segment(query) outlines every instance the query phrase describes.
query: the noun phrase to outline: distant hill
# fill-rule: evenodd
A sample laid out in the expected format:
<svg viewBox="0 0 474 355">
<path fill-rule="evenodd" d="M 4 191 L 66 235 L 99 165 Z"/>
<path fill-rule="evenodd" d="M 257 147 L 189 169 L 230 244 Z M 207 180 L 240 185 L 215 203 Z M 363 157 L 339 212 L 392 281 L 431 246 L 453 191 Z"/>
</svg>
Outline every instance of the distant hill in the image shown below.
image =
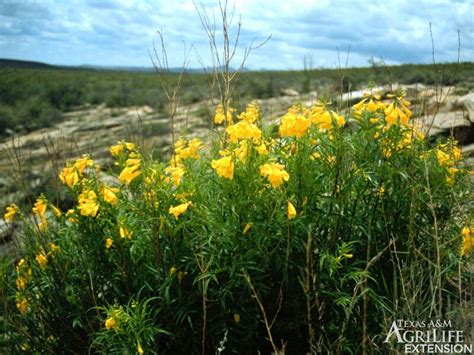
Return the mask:
<svg viewBox="0 0 474 355">
<path fill-rule="evenodd" d="M 19 68 L 45 68 L 53 69 L 57 68 L 59 69 L 60 67 L 40 62 L 10 59 L 4 59 L 0 58 L 0 68 L 4 67 Z"/>
<path fill-rule="evenodd" d="M 125 66 L 112 66 L 90 65 L 69 66 L 65 65 L 53 65 L 41 62 L 10 59 L 4 59 L 0 58 L 0 68 L 25 68 L 48 69 L 58 69 L 81 70 L 113 71 L 138 72 L 151 73 L 157 70 L 153 67 Z M 205 68 L 188 68 L 185 70 L 189 73 L 210 73 L 213 69 L 209 67 Z M 169 68 L 169 72 L 174 73 L 180 73 L 183 68 Z M 222 72 L 223 68 L 218 68 L 218 72 Z M 231 68 L 229 69 L 231 72 L 235 70 Z"/>
</svg>

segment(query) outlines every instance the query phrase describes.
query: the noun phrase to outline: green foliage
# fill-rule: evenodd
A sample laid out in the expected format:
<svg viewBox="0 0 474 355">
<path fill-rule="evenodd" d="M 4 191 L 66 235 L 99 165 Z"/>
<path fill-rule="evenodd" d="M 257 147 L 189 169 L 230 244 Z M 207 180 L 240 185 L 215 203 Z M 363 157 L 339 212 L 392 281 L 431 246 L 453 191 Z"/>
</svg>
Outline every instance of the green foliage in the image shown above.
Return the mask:
<svg viewBox="0 0 474 355">
<path fill-rule="evenodd" d="M 113 188 L 104 182 L 89 156 L 70 163 L 59 175 L 75 205 L 74 210 L 59 211 L 42 196 L 34 205 L 35 224 L 19 211 L 6 219 L 22 218 L 22 259 L 1 269 L 6 347 L 11 352 L 97 352 L 214 353 L 218 347 L 239 353 L 271 352 L 285 344 L 287 353 L 359 353 L 363 350 L 373 353 L 386 353 L 390 347 L 379 340 L 392 319 L 440 319 L 460 290 L 452 287 L 464 282 L 459 270 L 463 262 L 461 229 L 469 214 L 466 198 L 469 191 L 467 171 L 461 167 L 460 149 L 451 141 L 431 147 L 419 132 L 407 123 L 410 113 L 402 96 L 389 102 L 378 101 L 376 96 L 364 100 L 343 117 L 320 104 L 311 108 L 291 107 L 279 127 L 265 126 L 256 105 L 247 107 L 245 119 L 216 130 L 207 150 L 199 140 L 178 140 L 171 160 L 167 163 L 144 157 L 132 143 L 120 142 L 110 150 L 117 160 L 116 174 L 121 184 Z M 359 130 L 344 129 L 347 119 L 357 120 Z"/>
</svg>

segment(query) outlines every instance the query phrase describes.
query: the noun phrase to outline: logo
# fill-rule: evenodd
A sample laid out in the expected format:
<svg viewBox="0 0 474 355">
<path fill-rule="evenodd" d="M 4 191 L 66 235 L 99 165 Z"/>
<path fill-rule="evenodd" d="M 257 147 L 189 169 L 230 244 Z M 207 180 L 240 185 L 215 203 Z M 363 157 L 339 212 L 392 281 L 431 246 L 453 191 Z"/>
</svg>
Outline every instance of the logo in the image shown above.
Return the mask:
<svg viewBox="0 0 474 355">
<path fill-rule="evenodd" d="M 449 354 L 472 354 L 474 345 L 465 343 L 465 338 L 463 330 L 451 330 L 451 321 L 442 320 L 418 321 L 397 320 L 392 322 L 391 326 L 385 338 L 384 343 L 390 343 L 394 340 L 396 344 L 401 344 L 406 354 L 440 354 L 444 353 Z"/>
</svg>

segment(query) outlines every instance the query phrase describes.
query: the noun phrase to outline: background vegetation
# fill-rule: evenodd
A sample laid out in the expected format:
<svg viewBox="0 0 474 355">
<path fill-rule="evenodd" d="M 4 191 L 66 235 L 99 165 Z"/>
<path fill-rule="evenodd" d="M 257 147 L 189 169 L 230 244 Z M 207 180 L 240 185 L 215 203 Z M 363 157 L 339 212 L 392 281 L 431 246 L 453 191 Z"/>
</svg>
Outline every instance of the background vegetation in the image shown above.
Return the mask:
<svg viewBox="0 0 474 355">
<path fill-rule="evenodd" d="M 13 67 L 12 63 L 4 62 L 0 68 L 0 138 L 15 132 L 28 132 L 60 122 L 63 113 L 83 106 L 104 104 L 110 107 L 124 107 L 140 105 L 148 105 L 159 111 L 163 111 L 168 102 L 160 87 L 161 77 L 154 72 L 134 72 L 70 68 L 70 69 L 50 67 L 45 68 Z M 406 65 L 385 67 L 374 65 L 370 68 L 320 69 L 297 71 L 277 71 L 243 72 L 233 93 L 233 98 L 246 100 L 281 96 L 289 87 L 300 93 L 305 93 L 316 90 L 321 95 L 330 99 L 337 97 L 339 93 L 364 87 L 370 83 L 381 83 L 396 82 L 408 84 L 414 83 L 447 85 L 458 84 L 460 90 L 464 88 L 468 90 L 474 88 L 474 63 L 461 63 L 458 67 L 454 64 L 430 65 Z M 180 93 L 180 103 L 185 104 L 195 103 L 209 98 L 209 76 L 201 73 L 189 72 L 184 76 Z M 178 74 L 169 74 L 170 83 L 177 82 Z"/>
</svg>

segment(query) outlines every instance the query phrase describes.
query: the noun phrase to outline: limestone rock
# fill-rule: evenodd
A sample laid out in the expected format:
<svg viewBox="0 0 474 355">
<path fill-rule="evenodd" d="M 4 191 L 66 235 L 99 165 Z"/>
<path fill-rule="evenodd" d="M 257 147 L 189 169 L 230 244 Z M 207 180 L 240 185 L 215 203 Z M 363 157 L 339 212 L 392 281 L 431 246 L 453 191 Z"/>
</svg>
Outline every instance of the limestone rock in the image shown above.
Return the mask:
<svg viewBox="0 0 474 355">
<path fill-rule="evenodd" d="M 298 90 L 297 92 L 296 90 L 291 88 L 287 88 L 287 89 L 282 90 L 282 94 L 285 96 L 288 96 L 295 97 L 299 96 Z"/>
<path fill-rule="evenodd" d="M 470 122 L 474 123 L 474 93 L 470 93 L 468 94 L 458 98 L 457 101 L 457 106 L 466 111 L 468 118 Z"/>
</svg>

